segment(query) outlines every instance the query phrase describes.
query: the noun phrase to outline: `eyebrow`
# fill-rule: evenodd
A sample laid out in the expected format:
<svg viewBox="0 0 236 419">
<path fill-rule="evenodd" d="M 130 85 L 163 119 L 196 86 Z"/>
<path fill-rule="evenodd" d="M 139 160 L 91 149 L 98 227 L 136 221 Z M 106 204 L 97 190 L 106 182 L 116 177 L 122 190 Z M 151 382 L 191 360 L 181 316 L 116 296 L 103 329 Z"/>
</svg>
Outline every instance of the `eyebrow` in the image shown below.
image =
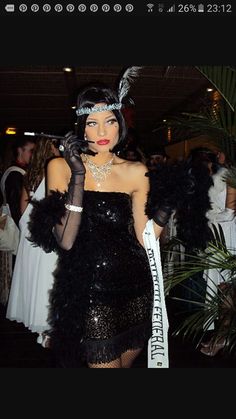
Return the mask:
<svg viewBox="0 0 236 419">
<path fill-rule="evenodd" d="M 96 121 L 97 120 L 96 117 L 92 117 L 88 116 L 86 123 L 88 120 L 93 121 L 93 120 Z M 108 119 L 113 118 L 118 119 L 114 116 L 116 115 L 111 114 L 110 116 L 105 117 L 105 119 Z"/>
</svg>

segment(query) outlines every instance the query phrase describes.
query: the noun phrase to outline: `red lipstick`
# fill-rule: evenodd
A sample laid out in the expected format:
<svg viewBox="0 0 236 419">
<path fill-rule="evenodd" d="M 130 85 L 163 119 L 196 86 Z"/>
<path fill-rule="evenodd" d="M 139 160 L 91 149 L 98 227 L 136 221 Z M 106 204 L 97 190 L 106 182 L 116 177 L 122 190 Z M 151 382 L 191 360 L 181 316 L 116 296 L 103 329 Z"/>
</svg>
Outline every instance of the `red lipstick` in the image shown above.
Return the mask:
<svg viewBox="0 0 236 419">
<path fill-rule="evenodd" d="M 106 145 L 111 141 L 106 139 L 102 139 L 96 142 L 98 143 L 96 144 L 101 145 Z"/>
</svg>

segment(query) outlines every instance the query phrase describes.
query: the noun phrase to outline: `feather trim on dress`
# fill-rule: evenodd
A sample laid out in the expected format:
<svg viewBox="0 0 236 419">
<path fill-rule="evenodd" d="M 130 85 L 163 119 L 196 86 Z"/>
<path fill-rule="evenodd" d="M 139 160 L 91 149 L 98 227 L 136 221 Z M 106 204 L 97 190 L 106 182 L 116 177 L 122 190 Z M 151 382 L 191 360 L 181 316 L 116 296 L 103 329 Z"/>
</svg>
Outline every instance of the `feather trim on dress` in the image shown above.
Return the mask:
<svg viewBox="0 0 236 419">
<path fill-rule="evenodd" d="M 204 249 L 207 245 L 208 241 L 212 238 L 211 231 L 208 225 L 208 220 L 205 213 L 211 208 L 208 192 L 209 188 L 213 184 L 212 179 L 206 166 L 200 165 L 197 167 L 192 167 L 184 162 L 174 164 L 166 165 L 161 165 L 154 171 L 147 173 L 147 175 L 150 179 L 150 191 L 146 207 L 146 213 L 151 220 L 160 206 L 164 205 L 171 206 L 175 212 L 175 218 L 177 233 L 177 238 L 182 241 L 185 246 L 188 250 L 199 249 Z"/>
<path fill-rule="evenodd" d="M 54 226 L 61 223 L 61 219 L 65 214 L 66 210 L 65 208 L 65 204 L 67 196 L 67 193 L 61 193 L 57 191 L 52 191 L 50 195 L 39 201 L 33 199 L 30 201 L 33 206 L 30 216 L 30 220 L 28 226 L 30 233 L 28 240 L 36 246 L 42 247 L 46 253 L 53 251 L 58 251 L 59 247 L 54 236 L 52 231 Z"/>
</svg>

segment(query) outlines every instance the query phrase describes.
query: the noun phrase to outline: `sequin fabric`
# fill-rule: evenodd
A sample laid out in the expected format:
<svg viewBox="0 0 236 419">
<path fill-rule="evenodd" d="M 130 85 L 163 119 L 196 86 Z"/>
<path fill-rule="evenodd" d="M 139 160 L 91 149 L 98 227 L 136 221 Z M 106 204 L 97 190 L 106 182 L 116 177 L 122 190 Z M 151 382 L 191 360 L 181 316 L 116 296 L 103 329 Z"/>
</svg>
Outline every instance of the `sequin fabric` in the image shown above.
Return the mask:
<svg viewBox="0 0 236 419">
<path fill-rule="evenodd" d="M 49 320 L 52 327 L 52 334 L 56 347 L 60 349 L 70 361 L 78 356 L 87 362 L 94 363 L 109 362 L 117 358 L 128 349 L 136 349 L 142 347 L 151 335 L 151 327 L 153 292 L 153 284 L 146 252 L 137 239 L 134 232 L 131 199 L 128 194 L 119 192 L 107 192 L 85 191 L 83 202 L 83 215 L 78 236 L 71 251 L 61 252 L 53 290 L 51 294 L 51 307 Z"/>
</svg>

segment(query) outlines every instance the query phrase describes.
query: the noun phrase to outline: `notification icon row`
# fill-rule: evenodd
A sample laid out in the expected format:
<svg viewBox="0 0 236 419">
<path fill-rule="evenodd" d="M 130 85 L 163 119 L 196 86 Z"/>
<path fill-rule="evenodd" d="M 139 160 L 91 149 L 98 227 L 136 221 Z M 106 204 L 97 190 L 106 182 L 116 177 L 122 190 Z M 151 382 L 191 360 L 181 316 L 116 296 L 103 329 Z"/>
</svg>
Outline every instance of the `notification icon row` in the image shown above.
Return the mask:
<svg viewBox="0 0 236 419">
<path fill-rule="evenodd" d="M 127 5 L 116 4 L 112 6 L 108 4 L 102 4 L 101 6 L 94 3 L 89 5 L 81 4 L 75 6 L 74 4 L 70 3 L 66 5 L 58 4 L 54 5 L 46 4 L 42 5 L 36 4 L 28 5 L 23 3 L 18 6 L 14 4 L 6 4 L 5 8 L 6 12 L 14 12 L 19 11 L 23 13 L 30 11 L 35 13 L 39 11 L 42 11 L 46 13 L 53 11 L 59 13 L 63 11 L 66 11 L 70 13 L 77 10 L 82 13 L 87 11 L 96 12 L 100 10 L 105 13 L 111 11 L 117 12 L 125 11 L 129 13 L 134 11 L 134 5 L 130 3 L 126 4 Z"/>
</svg>

